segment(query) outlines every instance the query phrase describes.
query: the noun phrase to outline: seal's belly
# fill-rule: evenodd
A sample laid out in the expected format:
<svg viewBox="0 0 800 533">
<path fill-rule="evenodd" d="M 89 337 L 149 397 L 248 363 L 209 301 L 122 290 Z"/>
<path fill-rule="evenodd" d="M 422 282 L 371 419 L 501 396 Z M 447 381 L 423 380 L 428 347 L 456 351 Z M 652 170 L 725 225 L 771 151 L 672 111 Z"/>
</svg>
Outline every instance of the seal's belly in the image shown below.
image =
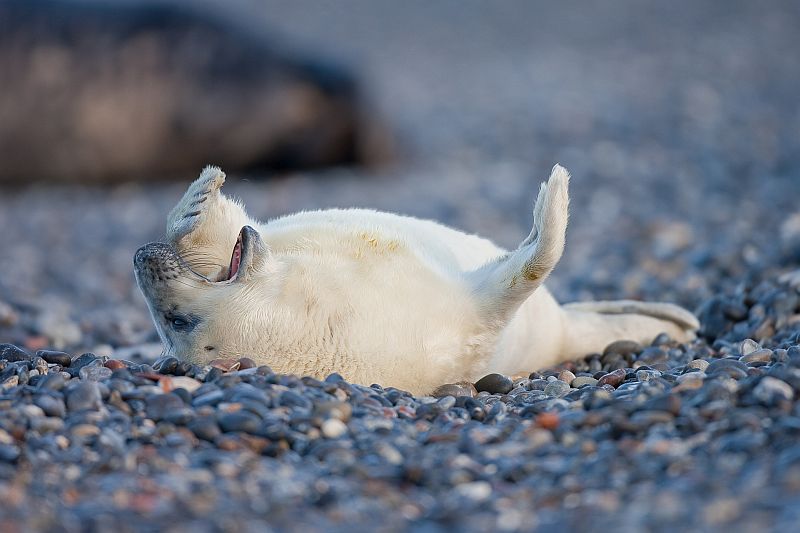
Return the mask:
<svg viewBox="0 0 800 533">
<path fill-rule="evenodd" d="M 279 250 L 287 265 L 278 305 L 291 310 L 297 321 L 305 322 L 301 336 L 305 351 L 313 352 L 314 374 L 321 378 L 331 372 L 339 372 L 350 380 L 367 384 L 385 379 L 397 386 L 417 390 L 420 384 L 440 380 L 442 375 L 467 375 L 471 360 L 477 356 L 472 350 L 472 339 L 481 328 L 475 305 L 454 264 L 432 264 L 400 239 L 374 231 L 363 230 L 344 235 L 314 239 L 303 248 Z M 308 372 L 309 368 L 285 368 L 285 372 Z"/>
</svg>

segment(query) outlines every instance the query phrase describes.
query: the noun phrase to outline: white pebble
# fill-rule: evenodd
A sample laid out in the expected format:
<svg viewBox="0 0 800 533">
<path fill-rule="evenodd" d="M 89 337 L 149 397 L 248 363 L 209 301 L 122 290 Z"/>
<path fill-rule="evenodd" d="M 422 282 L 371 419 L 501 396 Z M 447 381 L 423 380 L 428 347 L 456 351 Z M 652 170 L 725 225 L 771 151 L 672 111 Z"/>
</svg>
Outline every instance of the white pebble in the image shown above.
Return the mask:
<svg viewBox="0 0 800 533">
<path fill-rule="evenodd" d="M 321 427 L 322 434 L 327 438 L 332 439 L 338 438 L 344 435 L 347 431 L 347 426 L 343 422 L 335 418 L 331 418 L 324 421 Z"/>
</svg>

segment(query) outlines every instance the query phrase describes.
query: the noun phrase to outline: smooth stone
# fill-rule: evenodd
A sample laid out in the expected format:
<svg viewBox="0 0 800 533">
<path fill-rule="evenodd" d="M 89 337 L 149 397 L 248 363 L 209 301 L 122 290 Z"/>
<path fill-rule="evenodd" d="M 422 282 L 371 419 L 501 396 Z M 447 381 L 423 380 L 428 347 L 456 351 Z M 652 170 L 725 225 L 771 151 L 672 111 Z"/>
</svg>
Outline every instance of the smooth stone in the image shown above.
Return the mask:
<svg viewBox="0 0 800 533">
<path fill-rule="evenodd" d="M 543 392 L 548 396 L 556 398 L 560 398 L 570 392 L 570 385 L 564 382 L 565 381 L 556 380 L 547 384 Z"/>
<path fill-rule="evenodd" d="M 280 395 L 279 402 L 280 405 L 290 407 L 294 406 L 307 409 L 311 409 L 313 407 L 313 403 L 307 398 L 292 390 L 287 390 Z"/>
<path fill-rule="evenodd" d="M 756 349 L 758 350 L 750 351 L 746 354 L 741 356 L 738 360 L 746 363 L 757 362 L 767 362 L 767 363 L 771 361 L 773 352 L 769 349 Z"/>
<path fill-rule="evenodd" d="M 703 359 L 695 359 L 690 361 L 687 366 L 691 368 L 697 369 L 701 371 L 706 371 L 709 365 L 709 362 Z"/>
<path fill-rule="evenodd" d="M 352 415 L 352 405 L 346 402 L 338 401 L 328 401 L 324 402 L 316 403 L 314 407 L 314 414 L 323 418 L 336 418 L 345 422 L 349 420 Z"/>
<path fill-rule="evenodd" d="M 746 372 L 748 368 L 746 364 L 742 362 L 735 359 L 713 359 L 710 363 L 706 369 L 706 373 L 710 375 L 722 369 L 735 368 Z"/>
<path fill-rule="evenodd" d="M 676 383 L 683 383 L 688 381 L 699 380 L 701 381 L 707 377 L 706 373 L 699 371 L 697 372 L 692 372 L 680 375 L 675 379 Z"/>
<path fill-rule="evenodd" d="M 261 421 L 259 417 L 248 411 L 241 410 L 233 412 L 218 414 L 217 421 L 223 432 L 237 432 L 254 433 L 258 431 L 261 426 Z"/>
<path fill-rule="evenodd" d="M 345 380 L 340 374 L 336 373 L 332 373 L 326 377 L 324 381 L 327 383 L 341 383 L 345 382 Z"/>
<path fill-rule="evenodd" d="M 548 380 L 541 378 L 537 378 L 530 380 L 526 387 L 530 391 L 543 391 L 548 384 Z"/>
<path fill-rule="evenodd" d="M 570 384 L 575 378 L 576 377 L 574 373 L 568 370 L 564 370 L 559 373 L 558 378 L 559 380 L 564 382 Z"/>
<path fill-rule="evenodd" d="M 195 407 L 200 407 L 208 405 L 212 406 L 217 404 L 223 399 L 224 395 L 223 391 L 218 389 L 205 393 L 193 399 L 192 405 Z"/>
<path fill-rule="evenodd" d="M 186 406 L 173 410 L 166 414 L 163 420 L 165 422 L 178 425 L 186 425 L 196 417 L 196 412 L 192 409 Z"/>
<path fill-rule="evenodd" d="M 184 408 L 184 403 L 180 397 L 172 394 L 154 394 L 149 396 L 145 399 L 146 405 L 145 410 L 147 417 L 155 421 L 159 421 L 168 417 L 171 412 Z"/>
<path fill-rule="evenodd" d="M 478 393 L 475 387 L 472 383 L 466 382 L 459 382 L 461 383 L 446 384 L 436 388 L 431 395 L 438 398 L 449 396 L 456 397 L 466 396 L 469 397 L 473 397 Z"/>
<path fill-rule="evenodd" d="M 500 374 L 493 373 L 485 376 L 476 382 L 475 385 L 476 390 L 480 392 L 488 392 L 492 394 L 506 394 L 513 389 L 513 381 L 507 377 Z"/>
<path fill-rule="evenodd" d="M 20 454 L 20 450 L 17 446 L 10 444 L 4 444 L 0 444 L 0 461 L 4 462 L 13 463 L 19 458 Z"/>
<path fill-rule="evenodd" d="M 72 412 L 84 410 L 95 410 L 103 407 L 102 398 L 99 387 L 97 382 L 91 381 L 81 381 L 66 393 L 66 404 L 69 411 Z"/>
<path fill-rule="evenodd" d="M 214 442 L 217 437 L 221 435 L 222 432 L 214 416 L 200 416 L 191 421 L 187 424 L 187 428 L 195 434 L 199 438 L 203 440 Z"/>
<path fill-rule="evenodd" d="M 102 366 L 107 358 L 105 360 L 99 356 L 89 352 L 87 352 L 73 359 L 69 367 L 69 371 L 73 376 L 77 376 L 82 368 L 89 366 Z"/>
<path fill-rule="evenodd" d="M 347 425 L 339 419 L 331 418 L 324 421 L 321 426 L 321 431 L 324 436 L 329 439 L 336 439 L 346 434 L 348 430 Z"/>
<path fill-rule="evenodd" d="M 30 360 L 32 356 L 25 350 L 13 344 L 6 343 L 4 344 L 0 344 L 0 360 L 6 360 L 10 362 L 17 362 Z"/>
<path fill-rule="evenodd" d="M 59 351 L 47 350 L 38 350 L 35 355 L 44 359 L 47 363 L 52 364 L 57 364 L 63 367 L 69 367 L 71 363 L 72 359 L 70 354 L 63 352 Z"/>
<path fill-rule="evenodd" d="M 653 370 L 639 370 L 635 372 L 636 379 L 640 382 L 650 381 L 650 380 L 661 376 L 663 374 L 659 371 Z"/>
<path fill-rule="evenodd" d="M 48 390 L 59 391 L 63 389 L 67 383 L 69 373 L 65 377 L 64 373 L 50 373 L 42 378 L 37 385 L 37 388 L 41 390 Z"/>
<path fill-rule="evenodd" d="M 223 370 L 219 368 L 215 367 L 211 367 L 207 372 L 204 377 L 204 383 L 211 383 L 221 378 L 224 374 Z"/>
<path fill-rule="evenodd" d="M 202 384 L 202 383 L 195 379 L 185 376 L 175 376 L 171 378 L 172 388 L 175 389 L 184 389 L 190 393 L 191 393 L 198 389 Z"/>
<path fill-rule="evenodd" d="M 607 355 L 611 353 L 615 353 L 624 356 L 629 356 L 641 352 L 643 349 L 642 345 L 637 342 L 630 340 L 619 340 L 608 345 L 603 351 L 603 355 Z"/>
<path fill-rule="evenodd" d="M 649 365 L 666 362 L 668 359 L 668 354 L 662 349 L 656 346 L 651 346 L 644 349 L 638 357 L 637 360 L 646 364 Z"/>
<path fill-rule="evenodd" d="M 752 390 L 755 397 L 763 402 L 770 403 L 776 399 L 781 399 L 791 401 L 794 397 L 794 390 L 789 384 L 779 379 L 769 376 L 764 376 L 759 382 L 757 386 Z"/>
<path fill-rule="evenodd" d="M 598 381 L 598 386 L 609 385 L 616 388 L 622 383 L 626 376 L 626 372 L 621 369 L 617 369 L 601 377 Z"/>
<path fill-rule="evenodd" d="M 740 344 L 739 350 L 742 355 L 745 356 L 761 349 L 761 346 L 757 342 L 753 340 L 748 338 L 748 339 L 743 340 Z"/>
<path fill-rule="evenodd" d="M 153 369 L 158 372 L 165 375 L 169 374 L 173 374 L 177 368 L 180 362 L 177 358 L 169 356 L 158 359 L 158 360 L 153 363 Z"/>
<path fill-rule="evenodd" d="M 578 376 L 570 383 L 571 387 L 576 388 L 576 389 L 586 385 L 592 386 L 596 386 L 598 384 L 598 380 L 592 377 L 588 376 Z"/>
<path fill-rule="evenodd" d="M 34 404 L 40 408 L 48 416 L 62 418 L 66 415 L 66 406 L 63 400 L 46 394 L 40 394 L 34 400 Z"/>
<path fill-rule="evenodd" d="M 455 406 L 456 401 L 455 397 L 447 395 L 441 398 L 437 403 L 437 404 L 442 411 L 446 411 L 450 409 Z"/>
<path fill-rule="evenodd" d="M 127 368 L 126 364 L 122 361 L 117 359 L 109 359 L 104 365 L 105 367 L 110 369 L 114 371 Z"/>
<path fill-rule="evenodd" d="M 110 378 L 113 372 L 112 370 L 104 366 L 86 366 L 80 369 L 79 374 L 80 379 L 85 380 L 98 381 L 102 381 Z"/>
<path fill-rule="evenodd" d="M 254 360 L 248 357 L 243 357 L 238 360 L 240 370 L 245 370 L 255 368 L 257 368 L 257 365 Z"/>
</svg>

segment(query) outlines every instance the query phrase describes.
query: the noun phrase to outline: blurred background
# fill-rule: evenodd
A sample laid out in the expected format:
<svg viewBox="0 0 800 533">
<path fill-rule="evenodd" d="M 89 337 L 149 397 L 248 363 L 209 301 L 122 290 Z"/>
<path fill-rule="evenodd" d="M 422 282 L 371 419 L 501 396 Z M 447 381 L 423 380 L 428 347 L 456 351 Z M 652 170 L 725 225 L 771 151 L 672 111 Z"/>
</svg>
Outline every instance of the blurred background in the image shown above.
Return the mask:
<svg viewBox="0 0 800 533">
<path fill-rule="evenodd" d="M 302 209 L 362 206 L 435 219 L 513 247 L 528 234 L 535 191 L 557 161 L 572 171 L 572 207 L 566 254 L 548 284 L 560 299 L 657 298 L 695 307 L 712 294 L 769 272 L 800 267 L 800 4 L 793 1 L 589 2 L 365 0 L 292 2 L 270 0 L 125 2 L 0 0 L 0 263 L 0 339 L 34 349 L 49 346 L 111 353 L 121 347 L 151 345 L 157 340 L 132 275 L 132 255 L 140 245 L 163 236 L 167 212 L 205 164 L 220 164 L 229 174 L 226 192 L 242 197 L 253 216 L 271 218 Z"/>
</svg>

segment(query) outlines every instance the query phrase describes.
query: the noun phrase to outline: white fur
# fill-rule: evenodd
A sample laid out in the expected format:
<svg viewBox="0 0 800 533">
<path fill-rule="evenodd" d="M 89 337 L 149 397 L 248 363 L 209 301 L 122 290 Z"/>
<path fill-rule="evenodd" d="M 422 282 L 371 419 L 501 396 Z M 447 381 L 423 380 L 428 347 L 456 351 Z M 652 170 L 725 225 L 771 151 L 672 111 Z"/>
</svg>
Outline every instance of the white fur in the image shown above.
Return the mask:
<svg viewBox="0 0 800 533">
<path fill-rule="evenodd" d="M 219 357 L 250 356 L 280 372 L 323 377 L 334 371 L 357 383 L 389 385 L 425 394 L 444 383 L 475 379 L 488 372 L 527 372 L 600 349 L 621 337 L 647 342 L 663 330 L 684 341 L 698 325 L 690 313 L 669 304 L 643 304 L 561 307 L 542 285 L 563 252 L 568 215 L 568 172 L 556 164 L 547 183 L 543 184 L 535 204 L 533 230 L 517 249 L 509 253 L 486 240 L 425 220 L 360 209 L 302 212 L 262 224 L 249 218 L 241 206 L 219 193 L 225 175 L 215 167 L 207 167 L 169 216 L 168 239 L 194 270 L 213 281 L 226 277 L 231 251 L 241 228 L 247 224 L 256 229 L 267 248 L 255 256 L 247 274 L 232 282 L 167 284 L 153 287 L 142 285 L 165 345 L 176 355 L 197 361 Z M 156 318 L 163 300 L 203 319 L 195 331 L 182 335 L 167 330 Z"/>
</svg>

